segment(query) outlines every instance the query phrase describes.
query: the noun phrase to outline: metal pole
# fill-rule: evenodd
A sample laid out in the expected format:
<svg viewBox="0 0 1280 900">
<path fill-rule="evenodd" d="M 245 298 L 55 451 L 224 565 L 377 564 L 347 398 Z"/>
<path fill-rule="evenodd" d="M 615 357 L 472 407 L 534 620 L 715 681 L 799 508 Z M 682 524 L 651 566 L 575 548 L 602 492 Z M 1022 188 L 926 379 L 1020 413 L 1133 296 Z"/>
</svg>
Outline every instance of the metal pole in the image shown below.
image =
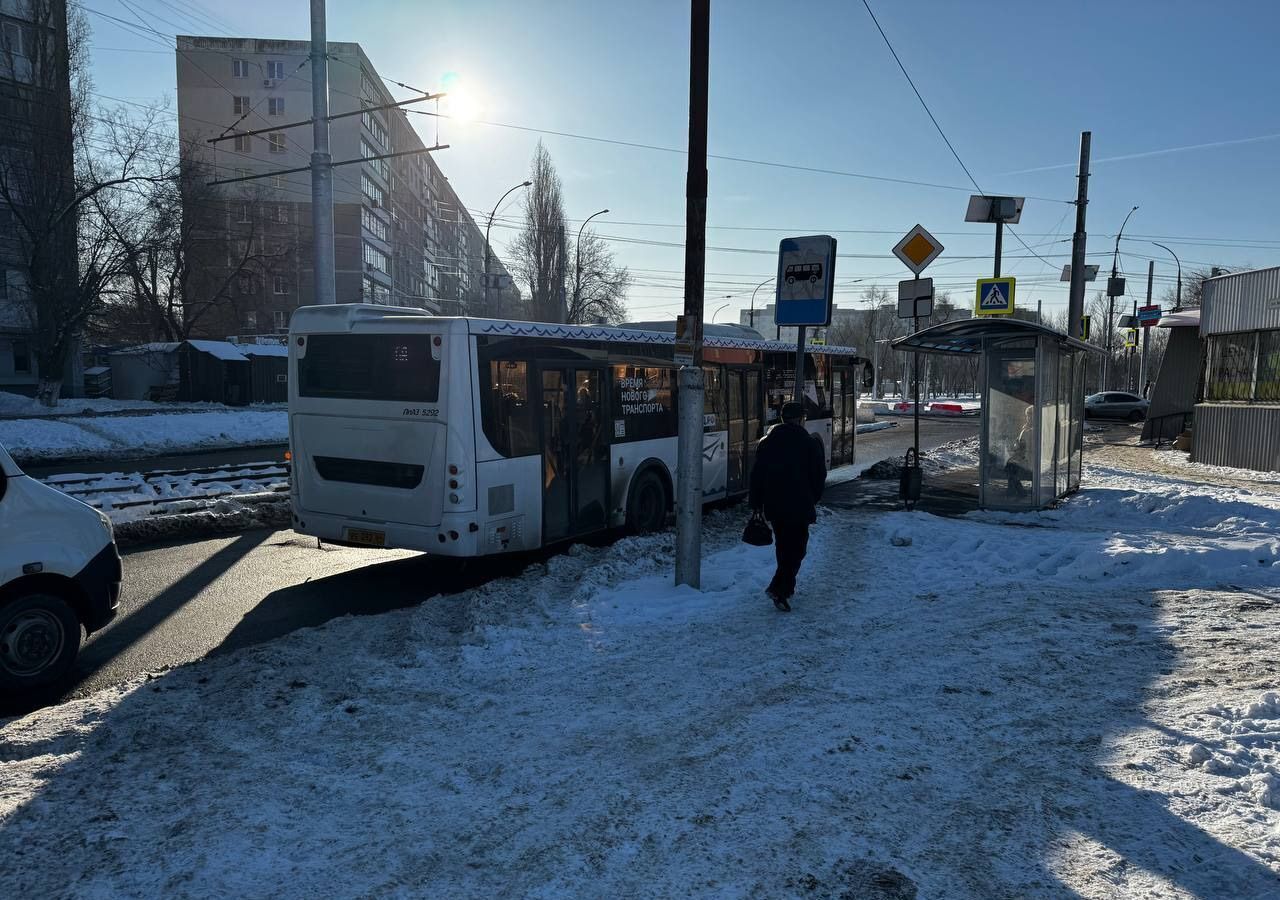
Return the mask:
<svg viewBox="0 0 1280 900">
<path fill-rule="evenodd" d="M 754 301 L 756 294 L 761 287 L 773 281 L 775 276 L 772 276 L 764 281 L 754 289 L 751 298 L 749 317 L 749 323 L 750 327 L 754 328 Z"/>
<path fill-rule="evenodd" d="M 558 298 L 557 321 L 566 324 L 568 311 L 567 306 L 567 262 L 566 258 L 567 248 L 565 224 L 561 223 L 559 230 L 558 275 Z"/>
<path fill-rule="evenodd" d="M 1106 352 L 1104 363 L 1102 390 L 1107 390 L 1112 361 L 1112 349 L 1114 329 L 1113 321 L 1114 317 L 1115 295 L 1111 294 L 1110 282 L 1108 288 L 1108 296 L 1109 300 L 1108 309 Z M 1118 246 L 1128 220 L 1138 207 L 1134 205 L 1126 216 L 1116 236 L 1113 257 L 1113 266 L 1111 272 L 1111 279 L 1118 278 Z"/>
<path fill-rule="evenodd" d="M 676 518 L 677 529 L 675 583 L 700 589 L 704 407 L 704 385 L 701 365 L 707 187 L 707 152 L 710 0 L 691 0 L 688 164 L 686 190 L 685 318 L 692 328 L 693 364 L 680 367 L 678 376 L 679 391 Z"/>
<path fill-rule="evenodd" d="M 1150 326 L 1143 325 L 1142 330 L 1142 342 L 1139 384 L 1139 391 L 1135 392 L 1145 397 L 1146 391 Z M 1154 260 L 1149 262 L 1147 294 L 1147 306 L 1152 306 L 1152 301 L 1154 270 Z"/>
<path fill-rule="evenodd" d="M 806 326 L 797 326 L 797 342 L 795 364 L 795 372 L 793 388 L 793 401 L 803 402 L 804 364 L 804 345 L 806 330 Z"/>
<path fill-rule="evenodd" d="M 994 254 L 994 270 L 993 277 L 1000 278 L 1001 269 L 1002 247 L 1003 231 L 1004 225 L 1003 221 L 997 221 L 996 226 L 995 251 Z M 918 320 L 915 326 L 918 332 Z"/>
<path fill-rule="evenodd" d="M 326 17 L 325 0 L 310 0 L 311 33 L 310 57 L 312 80 L 313 123 L 313 151 L 311 155 L 311 171 L 314 301 L 318 304 L 336 304 L 336 285 L 334 246 L 333 187 L 329 140 Z"/>
<path fill-rule="evenodd" d="M 1068 323 L 1068 334 L 1078 339 L 1082 337 L 1084 307 L 1086 252 L 1086 216 L 1091 140 L 1091 132 L 1086 131 L 1081 133 L 1078 179 L 1078 194 L 1076 204 L 1076 224 L 1072 246 L 1072 263 L 1069 296 Z"/>
<path fill-rule="evenodd" d="M 919 448 L 920 442 L 919 438 L 920 418 L 919 363 L 919 351 L 915 350 L 913 354 L 913 375 L 914 387 L 913 392 L 914 448 L 916 465 L 919 466 Z M 919 332 L 919 316 L 914 316 L 913 321 L 913 332 Z M 998 276 L 998 262 L 997 264 L 997 278 Z"/>
<path fill-rule="evenodd" d="M 608 213 L 610 209 L 606 208 L 590 215 L 581 224 L 575 243 L 576 258 L 575 267 L 575 285 L 573 295 L 573 309 L 580 317 L 583 312 L 579 309 L 581 280 L 581 242 L 583 231 L 589 221 L 599 215 Z"/>
<path fill-rule="evenodd" d="M 494 213 L 491 212 L 486 226 L 485 239 L 484 265 L 483 278 L 483 309 L 480 314 L 485 317 L 489 316 L 490 265 L 490 231 Z M 494 209 L 496 212 L 496 205 Z"/>
</svg>

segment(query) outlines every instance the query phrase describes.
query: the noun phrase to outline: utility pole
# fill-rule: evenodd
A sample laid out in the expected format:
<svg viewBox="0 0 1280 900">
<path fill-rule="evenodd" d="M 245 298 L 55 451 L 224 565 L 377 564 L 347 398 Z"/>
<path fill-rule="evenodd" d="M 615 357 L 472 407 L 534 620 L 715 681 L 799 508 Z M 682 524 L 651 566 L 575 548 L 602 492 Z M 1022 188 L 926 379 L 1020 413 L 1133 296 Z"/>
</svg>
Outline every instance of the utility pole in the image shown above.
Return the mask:
<svg viewBox="0 0 1280 900">
<path fill-rule="evenodd" d="M 1068 323 L 1068 335 L 1078 339 L 1082 337 L 1086 267 L 1086 217 L 1091 139 L 1091 131 L 1081 132 L 1078 178 L 1078 194 L 1076 204 L 1076 227 L 1073 235 L 1071 276 L 1069 294 Z"/>
<path fill-rule="evenodd" d="M 710 0 L 691 0 L 688 167 L 686 189 L 685 323 L 693 342 L 693 364 L 681 366 L 678 375 L 678 472 L 676 505 L 677 533 L 675 583 L 700 589 L 702 499 L 704 384 L 701 366 L 703 302 L 704 298 L 706 213 Z"/>
<path fill-rule="evenodd" d="M 1113 265 L 1108 283 L 1108 310 L 1106 336 L 1106 349 L 1101 390 L 1107 390 L 1112 362 L 1114 326 L 1114 316 L 1115 298 L 1124 294 L 1118 275 L 1118 246 L 1128 220 L 1139 207 L 1134 205 L 1125 217 L 1115 239 L 1115 248 L 1113 254 Z"/>
<path fill-rule="evenodd" d="M 318 304 L 335 304 L 336 300 L 332 169 L 329 142 L 326 15 L 325 0 L 310 0 L 311 37 L 310 56 L 312 81 L 313 123 L 313 150 L 310 161 L 312 202 L 314 302 Z"/>
<path fill-rule="evenodd" d="M 566 290 L 567 274 L 567 261 L 566 228 L 562 221 L 559 231 L 558 274 L 557 278 L 558 290 L 558 303 L 557 322 L 566 324 L 568 311 Z"/>
<path fill-rule="evenodd" d="M 1139 368 L 1139 383 L 1137 392 L 1140 396 L 1144 396 L 1147 382 L 1147 368 L 1150 327 L 1143 325 L 1142 330 L 1142 337 L 1141 360 Z M 1146 306 L 1152 306 L 1152 301 L 1154 270 L 1154 261 L 1150 260 L 1149 265 Z"/>
</svg>

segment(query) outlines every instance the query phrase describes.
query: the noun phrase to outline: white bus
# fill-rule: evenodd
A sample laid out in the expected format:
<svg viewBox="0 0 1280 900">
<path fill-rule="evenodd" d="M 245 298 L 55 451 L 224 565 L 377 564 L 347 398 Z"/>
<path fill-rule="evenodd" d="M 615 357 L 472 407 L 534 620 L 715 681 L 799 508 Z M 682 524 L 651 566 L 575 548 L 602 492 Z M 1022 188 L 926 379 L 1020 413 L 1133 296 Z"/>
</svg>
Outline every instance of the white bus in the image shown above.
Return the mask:
<svg viewBox="0 0 1280 900">
<path fill-rule="evenodd" d="M 289 345 L 289 424 L 292 461 L 291 494 L 294 530 L 334 543 L 405 548 L 463 557 L 527 550 L 619 526 L 642 532 L 663 528 L 673 504 L 677 453 L 674 333 L 646 328 L 576 326 L 430 316 L 418 310 L 356 304 L 299 308 L 292 316 Z M 703 488 L 708 503 L 747 491 L 755 443 L 792 393 L 795 348 L 736 326 L 708 326 L 703 348 L 706 383 Z M 807 354 L 805 394 L 810 430 L 823 440 L 832 467 L 853 462 L 857 391 L 865 362 L 850 348 L 812 346 Z"/>
</svg>

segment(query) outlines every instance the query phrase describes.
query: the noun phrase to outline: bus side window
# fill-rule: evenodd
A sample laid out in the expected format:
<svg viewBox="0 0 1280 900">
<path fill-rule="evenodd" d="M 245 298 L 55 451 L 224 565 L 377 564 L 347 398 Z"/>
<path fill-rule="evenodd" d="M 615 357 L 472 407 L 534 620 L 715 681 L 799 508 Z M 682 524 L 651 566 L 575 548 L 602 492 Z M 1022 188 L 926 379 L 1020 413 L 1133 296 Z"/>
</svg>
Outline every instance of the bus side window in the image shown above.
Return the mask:
<svg viewBox="0 0 1280 900">
<path fill-rule="evenodd" d="M 482 410 L 484 432 L 496 450 L 505 456 L 516 457 L 532 455 L 538 452 L 535 424 L 535 407 L 529 401 L 528 378 L 528 365 L 525 361 L 493 360 L 490 364 L 488 401 Z"/>
</svg>

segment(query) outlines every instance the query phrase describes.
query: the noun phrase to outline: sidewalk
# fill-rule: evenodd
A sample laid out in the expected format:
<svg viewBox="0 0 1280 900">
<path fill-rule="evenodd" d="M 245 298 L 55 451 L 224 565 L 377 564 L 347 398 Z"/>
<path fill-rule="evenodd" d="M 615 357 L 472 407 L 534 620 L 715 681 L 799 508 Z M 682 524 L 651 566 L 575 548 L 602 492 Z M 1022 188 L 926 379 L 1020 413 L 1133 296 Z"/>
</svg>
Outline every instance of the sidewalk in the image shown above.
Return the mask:
<svg viewBox="0 0 1280 900">
<path fill-rule="evenodd" d="M 0 895 L 419 895 L 424 896 L 563 895 L 1039 897 L 1077 896 L 1266 897 L 1280 890 L 1280 672 L 1272 638 L 1280 624 L 1280 499 L 1112 467 L 1085 470 L 1085 490 L 1057 510 L 1036 515 L 947 518 L 828 509 L 814 531 L 793 614 L 778 614 L 764 596 L 772 549 L 742 546 L 738 510 L 708 514 L 702 592 L 672 588 L 670 533 L 575 549 L 508 579 L 398 613 L 345 619 L 0 725 L 0 858 Z"/>
</svg>

